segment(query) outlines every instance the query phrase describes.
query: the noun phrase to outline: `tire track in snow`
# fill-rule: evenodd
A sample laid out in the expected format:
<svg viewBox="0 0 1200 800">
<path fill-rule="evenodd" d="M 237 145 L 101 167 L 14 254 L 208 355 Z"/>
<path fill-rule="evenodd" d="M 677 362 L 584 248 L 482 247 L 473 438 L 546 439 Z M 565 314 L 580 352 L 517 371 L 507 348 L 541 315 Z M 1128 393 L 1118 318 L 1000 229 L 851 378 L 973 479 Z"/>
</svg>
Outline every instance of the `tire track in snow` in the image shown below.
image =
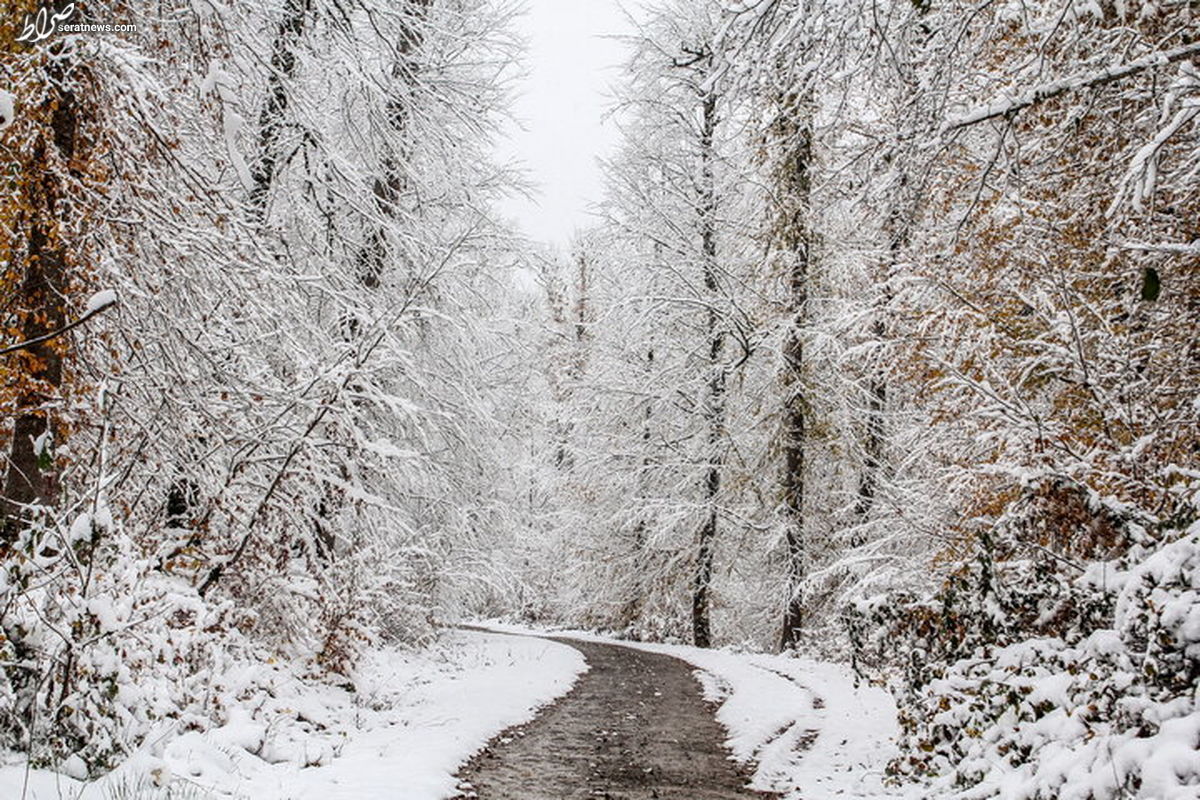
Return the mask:
<svg viewBox="0 0 1200 800">
<path fill-rule="evenodd" d="M 754 752 L 754 761 L 771 767 L 760 771 L 757 783 L 761 786 L 764 782 L 772 788 L 788 787 L 790 776 L 820 736 L 826 718 L 825 701 L 812 690 L 785 672 L 758 664 L 750 664 L 754 668 L 784 680 L 803 693 L 807 701 L 805 705 L 797 707 L 792 720 L 766 739 Z"/>
</svg>

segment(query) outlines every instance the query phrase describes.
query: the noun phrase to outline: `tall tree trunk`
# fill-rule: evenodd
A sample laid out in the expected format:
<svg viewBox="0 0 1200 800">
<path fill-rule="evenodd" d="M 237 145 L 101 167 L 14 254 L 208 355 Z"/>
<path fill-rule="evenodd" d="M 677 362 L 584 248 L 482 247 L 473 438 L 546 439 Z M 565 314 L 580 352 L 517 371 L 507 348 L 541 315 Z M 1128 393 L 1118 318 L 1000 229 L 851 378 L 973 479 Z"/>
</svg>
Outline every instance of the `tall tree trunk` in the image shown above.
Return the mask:
<svg viewBox="0 0 1200 800">
<path fill-rule="evenodd" d="M 574 313 L 574 355 L 569 371 L 570 377 L 577 383 L 583 379 L 588 364 L 588 342 L 591 336 L 590 284 L 591 280 L 591 272 L 588 254 L 582 241 L 577 247 L 575 255 L 576 269 L 576 299 Z"/>
<path fill-rule="evenodd" d="M 87 166 L 80 163 L 89 153 L 77 152 L 90 141 L 82 134 L 81 103 L 74 89 L 83 76 L 69 54 L 53 42 L 45 64 L 36 66 L 46 84 L 44 102 L 17 125 L 35 125 L 28 151 L 14 149 L 8 156 L 12 170 L 6 188 L 12 193 L 5 204 L 3 224 L 7 230 L 8 272 L 18 280 L 9 310 L 20 340 L 32 344 L 9 355 L 2 368 L 7 392 L 15 407 L 0 500 L 0 560 L 11 553 L 25 528 L 36 518 L 36 506 L 54 507 L 58 501 L 59 479 L 49 447 L 51 438 L 60 432 L 62 396 L 67 378 L 67 337 L 36 341 L 65 327 L 69 292 L 85 266 L 78 241 L 65 238 L 77 222 L 76 215 L 88 213 L 71 184 Z M 0 614 L 0 638 L 6 640 L 12 659 L 6 672 L 12 693 L 11 706 L 0 722 L 0 739 L 13 746 L 28 747 L 33 737 L 40 690 L 51 696 L 50 682 L 60 677 L 65 687 L 73 665 L 70 656 L 52 667 L 42 660 L 41 643 L 12 615 Z M 25 580 L 15 571 L 8 576 L 19 583 Z"/>
<path fill-rule="evenodd" d="M 638 519 L 633 532 L 633 554 L 631 574 L 633 585 L 621 614 L 621 629 L 628 629 L 635 625 L 640 619 L 646 598 L 646 580 L 641 567 L 647 549 L 650 514 L 645 505 L 645 500 L 650 489 L 649 482 L 650 468 L 654 462 L 651 453 L 653 406 L 653 398 L 648 394 L 644 403 L 641 434 L 642 454 L 638 476 L 637 497 L 636 501 L 640 510 Z M 655 350 L 653 344 L 647 348 L 644 366 L 644 375 L 648 386 L 653 380 Z"/>
<path fill-rule="evenodd" d="M 881 366 L 874 370 L 868 385 L 867 421 L 863 447 L 864 454 L 855 507 L 855 516 L 858 524 L 864 524 L 869 518 L 876 499 L 882 463 L 882 450 L 886 432 L 884 418 L 887 401 L 887 387 Z M 886 334 L 886 327 L 881 309 L 876 311 L 876 316 L 871 325 L 871 333 L 877 342 L 882 342 Z M 852 544 L 859 546 L 866 543 L 859 535 Z"/>
<path fill-rule="evenodd" d="M 874 367 L 868 386 L 867 422 L 863 446 L 864 458 L 858 489 L 855 511 L 857 524 L 861 525 L 867 522 L 875 504 L 884 467 L 884 446 L 886 439 L 886 414 L 888 399 L 887 364 L 879 363 Z M 905 208 L 903 196 L 907 186 L 907 177 L 902 173 L 899 184 L 900 196 L 895 202 L 884 227 L 888 240 L 888 259 L 883 275 L 877 276 L 876 282 L 884 288 L 871 324 L 871 335 L 881 347 L 889 333 L 886 319 L 887 309 L 892 299 L 890 280 L 909 241 L 909 216 Z M 866 543 L 860 534 L 853 543 L 857 547 Z"/>
<path fill-rule="evenodd" d="M 897 268 L 902 252 L 908 247 L 914 210 L 911 205 L 909 195 L 908 163 L 917 156 L 906 143 L 896 154 L 888 156 L 887 163 L 896 166 L 899 172 L 896 189 L 884 227 L 888 248 L 888 259 L 883 275 L 877 276 L 876 282 L 883 287 L 883 293 L 871 324 L 871 334 L 878 345 L 882 345 L 888 333 L 886 314 L 892 298 L 890 281 Z M 864 458 L 855 509 L 856 523 L 861 526 L 867 522 L 876 503 L 884 465 L 884 446 L 886 439 L 886 412 L 888 400 L 887 366 L 879 363 L 874 369 L 868 385 L 867 424 L 863 446 Z M 903 42 L 896 46 L 894 63 L 906 102 L 901 105 L 906 109 L 920 108 L 920 104 L 913 102 L 921 89 L 916 79 L 909 37 L 916 35 L 923 37 L 929 35 L 920 20 L 929 9 L 929 3 L 916 3 L 914 22 Z M 860 532 L 852 543 L 855 547 L 866 543 Z"/>
<path fill-rule="evenodd" d="M 642 417 L 640 469 L 638 475 L 636 503 L 639 515 L 633 534 L 633 565 L 630 571 L 634 582 L 629 597 L 622 614 L 623 628 L 629 628 L 640 620 L 647 596 L 647 580 L 642 566 L 647 549 L 650 526 L 654 519 L 653 512 L 646 503 L 652 490 L 651 469 L 656 460 L 652 452 L 654 404 L 655 398 L 648 388 L 645 395 Z M 656 352 L 656 340 L 651 333 L 643 363 L 642 376 L 645 387 L 654 386 Z M 651 270 L 657 272 L 663 269 L 663 247 L 661 241 L 654 241 L 652 247 L 654 255 Z"/>
<path fill-rule="evenodd" d="M 787 259 L 789 300 L 791 318 L 784 347 L 784 382 L 785 390 L 782 427 L 783 449 L 782 503 L 788 564 L 788 594 L 783 615 L 780 649 L 792 648 L 798 641 L 804 621 L 803 584 L 807 576 L 810 556 L 805 522 L 807 405 L 804 384 L 804 329 L 806 322 L 812 237 L 809 215 L 812 149 L 811 97 L 791 94 L 781 98 L 772 136 L 783 154 L 778 174 L 781 202 L 775 235 L 779 251 Z"/>
<path fill-rule="evenodd" d="M 587 253 L 583 249 L 581 244 L 579 251 L 576 255 L 577 273 L 577 287 L 575 333 L 576 342 L 582 344 L 589 335 L 590 315 L 589 305 L 590 301 L 590 273 Z"/>
<path fill-rule="evenodd" d="M 70 170 L 75 160 L 79 109 L 71 84 L 75 77 L 72 68 L 60 59 L 51 59 L 46 75 L 52 87 L 42 109 L 48 118 L 49 128 L 38 136 L 20 184 L 25 210 L 23 220 L 8 221 L 14 228 L 26 230 L 26 249 L 18 297 L 21 338 L 25 341 L 36 340 L 66 325 L 66 300 L 72 277 L 71 257 L 61 231 L 67 224 L 62 176 L 52 162 Z M 11 548 L 27 522 L 31 506 L 55 504 L 59 478 L 50 458 L 49 442 L 56 429 L 55 411 L 63 384 L 66 339 L 58 338 L 34 344 L 10 356 L 9 385 L 19 386 L 16 411 L 0 502 L 0 552 Z"/>
<path fill-rule="evenodd" d="M 266 103 L 261 111 L 259 129 L 259 154 L 251 175 L 253 183 L 250 192 L 251 213 L 256 222 L 264 221 L 270 192 L 274 182 L 279 158 L 279 140 L 284 127 L 289 103 L 289 84 L 294 77 L 297 66 L 297 52 L 300 40 L 312 10 L 312 0 L 286 0 L 283 13 L 273 41 Z"/>
<path fill-rule="evenodd" d="M 564 373 L 566 380 L 562 392 L 562 401 L 569 409 L 578 394 L 586 371 L 589 357 L 588 342 L 590 335 L 590 266 L 585 244 L 581 241 L 576 246 L 574 256 L 576 268 L 575 303 L 572 320 L 568 329 L 565 308 L 563 313 L 564 337 L 573 337 Z M 565 472 L 574 469 L 577 460 L 572 443 L 576 425 L 569 412 L 566 417 L 559 420 L 559 445 L 556 462 Z"/>
<path fill-rule="evenodd" d="M 719 297 L 716 227 L 716 199 L 714 165 L 714 141 L 717 118 L 716 95 L 711 90 L 704 94 L 700 146 L 701 167 L 699 208 L 700 212 L 703 275 L 708 304 L 706 325 L 709 338 L 709 376 L 703 412 L 707 427 L 707 454 L 703 493 L 705 516 L 699 534 L 696 569 L 693 590 L 693 641 L 697 647 L 711 647 L 711 583 L 713 572 L 715 542 L 718 534 L 719 520 L 718 500 L 721 487 L 722 452 L 721 448 L 724 435 L 726 374 L 722 360 L 724 344 L 724 327 L 717 305 Z"/>
<path fill-rule="evenodd" d="M 248 206 L 251 220 L 259 224 L 266 222 L 269 201 L 277 178 L 281 156 L 281 138 L 285 129 L 291 100 L 291 86 L 299 65 L 298 53 L 305 30 L 313 13 L 313 0 L 285 0 L 282 13 L 272 43 L 266 98 L 259 116 L 257 157 L 251 169 L 251 183 Z M 168 489 L 165 512 L 166 528 L 186 529 L 195 527 L 194 513 L 199 501 L 199 486 L 188 474 L 196 465 L 192 454 L 180 454 L 179 474 Z M 324 520 L 326 509 L 323 502 L 317 512 L 318 520 Z M 194 532 L 186 545 L 193 546 L 199 542 Z M 179 554 L 180 549 L 175 549 L 163 561 L 169 560 Z M 320 533 L 322 521 L 315 523 Z M 354 327 L 353 321 L 346 326 Z"/>
<path fill-rule="evenodd" d="M 397 206 L 404 187 L 403 160 L 407 158 L 410 149 L 408 141 L 413 97 L 420 67 L 413 55 L 425 39 L 423 26 L 434 0 L 403 0 L 404 18 L 395 52 L 396 58 L 391 71 L 392 85 L 388 87 L 389 99 L 386 106 L 387 124 L 393 135 L 392 144 L 399 155 L 388 155 L 383 159 L 381 174 L 375 178 L 372 189 L 376 207 L 385 222 L 378 224 L 369 234 L 356 259 L 357 278 L 362 287 L 377 291 L 381 286 L 389 256 L 387 244 L 387 222 L 397 218 Z M 315 510 L 315 526 L 317 550 L 325 560 L 332 559 L 336 540 L 330 520 L 345 503 L 344 492 L 328 482 Z M 353 312 L 345 326 L 350 332 L 350 338 L 355 338 L 363 327 Z M 289 6 L 301 2 L 305 3 L 305 13 L 312 0 L 289 0 Z M 355 395 L 361 394 L 362 387 L 355 384 Z M 357 399 L 352 402 L 357 406 L 363 402 Z"/>
<path fill-rule="evenodd" d="M 373 192 L 378 210 L 385 219 L 396 219 L 397 206 L 407 181 L 404 172 L 411 148 L 406 140 L 411 134 L 409 126 L 413 111 L 413 94 L 416 89 L 421 66 L 415 56 L 425 37 L 424 26 L 435 0 L 405 0 L 403 4 L 405 17 L 396 49 L 396 60 L 392 67 L 393 86 L 389 89 L 391 97 L 387 105 L 387 123 L 395 135 L 396 153 L 383 158 L 382 173 L 374 181 Z M 380 225 L 369 235 L 367 243 L 360 252 L 358 258 L 359 281 L 366 287 L 374 289 L 380 286 L 388 257 L 386 225 Z"/>
</svg>

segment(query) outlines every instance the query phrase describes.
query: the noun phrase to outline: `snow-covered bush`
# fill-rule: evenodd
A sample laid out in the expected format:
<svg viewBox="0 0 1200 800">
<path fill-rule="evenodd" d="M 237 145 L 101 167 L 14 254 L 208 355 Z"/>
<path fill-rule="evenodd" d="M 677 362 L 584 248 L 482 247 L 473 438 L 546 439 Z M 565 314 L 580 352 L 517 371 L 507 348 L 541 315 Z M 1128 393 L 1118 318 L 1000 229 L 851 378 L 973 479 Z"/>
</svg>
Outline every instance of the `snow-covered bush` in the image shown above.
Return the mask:
<svg viewBox="0 0 1200 800">
<path fill-rule="evenodd" d="M 846 618 L 855 661 L 860 670 L 902 668 L 906 686 L 919 688 L 930 682 L 942 664 L 977 656 L 983 648 L 1012 644 L 1037 636 L 1075 640 L 1109 624 L 1115 606 L 1113 565 L 1103 560 L 1085 560 L 1087 555 L 1112 556 L 1147 540 L 1148 520 L 1124 508 L 1105 502 L 1084 487 L 1058 476 L 1031 480 L 992 528 L 973 531 L 969 557 L 955 563 L 951 552 L 943 560 L 950 564 L 937 592 L 924 597 L 909 593 L 885 594 L 857 602 Z"/>
<path fill-rule="evenodd" d="M 189 726 L 211 716 L 205 707 L 212 670 L 237 650 L 228 646 L 241 614 L 229 603 L 204 603 L 191 587 L 154 568 L 153 562 L 139 556 L 125 531 L 102 505 L 97 512 L 82 513 L 67 530 L 30 530 L 19 547 L 25 557 L 10 562 L 5 586 L 0 588 L 0 625 L 0 726 L 7 744 L 27 750 L 34 764 L 59 764 L 76 778 L 110 767 L 156 723 L 171 717 Z"/>
<path fill-rule="evenodd" d="M 1195 524 L 1179 539 L 1134 546 L 1121 561 L 1095 563 L 1072 577 L 1029 562 L 1002 563 L 971 569 L 970 576 L 992 578 L 967 596 L 968 580 L 958 575 L 935 597 L 892 605 L 879 598 L 859 606 L 855 630 L 861 669 L 893 664 L 900 695 L 903 755 L 892 764 L 893 775 L 900 780 L 928 779 L 937 792 L 965 798 L 1005 797 L 1025 800 L 1194 797 L 1200 780 L 1200 526 Z M 1010 614 L 1011 608 L 1038 608 L 1038 618 L 1021 620 Z M 880 649 L 883 641 L 908 657 L 899 659 Z M 862 634 L 872 625 L 880 625 L 872 638 Z"/>
</svg>

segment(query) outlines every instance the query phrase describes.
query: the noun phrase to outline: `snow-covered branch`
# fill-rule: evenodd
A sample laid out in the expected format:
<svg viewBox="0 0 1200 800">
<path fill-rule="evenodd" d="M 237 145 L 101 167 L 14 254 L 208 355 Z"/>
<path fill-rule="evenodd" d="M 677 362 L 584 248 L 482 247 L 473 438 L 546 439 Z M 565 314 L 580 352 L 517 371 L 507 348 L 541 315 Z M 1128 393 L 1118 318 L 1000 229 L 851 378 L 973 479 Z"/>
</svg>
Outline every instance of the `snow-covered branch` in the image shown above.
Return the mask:
<svg viewBox="0 0 1200 800">
<path fill-rule="evenodd" d="M 1128 251 L 1155 252 L 1189 256 L 1200 256 L 1200 240 L 1196 240 L 1189 243 L 1177 243 L 1163 242 L 1155 243 L 1130 241 L 1119 244 L 1120 249 Z"/>
<path fill-rule="evenodd" d="M 1121 65 L 1111 67 L 1084 75 L 1039 85 L 1015 97 L 980 107 L 947 121 L 942 128 L 944 134 L 993 119 L 1011 116 L 1024 109 L 1049 99 L 1068 93 L 1101 86 L 1121 80 L 1148 70 L 1161 67 L 1200 55 L 1200 42 L 1194 42 L 1174 49 L 1152 54 Z"/>
<path fill-rule="evenodd" d="M 0 356 L 32 347 L 55 339 L 87 323 L 93 318 L 106 311 L 118 303 L 118 298 L 115 292 L 108 290 L 96 294 L 90 299 L 83 315 L 70 323 L 44 335 L 0 348 Z"/>
</svg>

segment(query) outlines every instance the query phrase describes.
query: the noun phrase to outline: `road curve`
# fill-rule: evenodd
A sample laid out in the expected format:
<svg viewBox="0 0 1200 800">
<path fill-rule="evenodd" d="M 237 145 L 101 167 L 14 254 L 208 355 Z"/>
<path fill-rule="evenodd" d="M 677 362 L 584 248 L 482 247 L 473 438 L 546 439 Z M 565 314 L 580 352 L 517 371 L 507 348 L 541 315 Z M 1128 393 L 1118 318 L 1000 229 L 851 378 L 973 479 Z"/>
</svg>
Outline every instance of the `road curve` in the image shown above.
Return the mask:
<svg viewBox="0 0 1200 800">
<path fill-rule="evenodd" d="M 571 691 L 530 722 L 500 735 L 459 773 L 461 797 L 491 800 L 743 800 L 771 797 L 745 788 L 748 779 L 723 746 L 725 735 L 704 700 L 692 667 L 679 659 L 616 645 L 553 638 L 582 652 L 590 666 Z"/>
</svg>

